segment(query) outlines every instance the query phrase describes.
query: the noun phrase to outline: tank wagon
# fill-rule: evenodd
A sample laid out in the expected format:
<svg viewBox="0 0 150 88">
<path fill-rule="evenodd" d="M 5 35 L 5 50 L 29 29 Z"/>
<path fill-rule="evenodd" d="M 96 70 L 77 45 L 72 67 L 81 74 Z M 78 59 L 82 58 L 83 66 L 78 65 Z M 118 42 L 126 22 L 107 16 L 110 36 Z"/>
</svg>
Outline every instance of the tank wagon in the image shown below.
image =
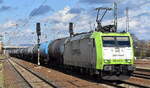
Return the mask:
<svg viewBox="0 0 150 88">
<path fill-rule="evenodd" d="M 40 60 L 42 63 L 46 63 L 52 66 L 56 66 L 61 67 L 68 69 L 76 69 L 80 71 L 80 72 L 89 73 L 94 75 L 98 75 L 98 77 L 99 77 L 106 80 L 124 80 L 129 78 L 132 74 L 135 68 L 134 65 L 134 59 L 133 42 L 132 38 L 129 32 L 121 32 L 123 33 L 116 32 L 115 25 L 109 25 L 102 27 L 99 20 L 97 19 L 98 26 L 97 27 L 94 31 L 85 33 L 75 34 L 73 32 L 72 22 L 70 25 L 69 31 L 70 33 L 70 37 L 62 38 L 51 41 L 45 42 L 40 44 Z M 19 49 L 13 50 L 9 52 L 10 56 L 12 56 L 32 61 L 37 61 L 37 58 L 38 48 L 36 44 L 34 47 L 32 47 L 24 49 Z"/>
</svg>

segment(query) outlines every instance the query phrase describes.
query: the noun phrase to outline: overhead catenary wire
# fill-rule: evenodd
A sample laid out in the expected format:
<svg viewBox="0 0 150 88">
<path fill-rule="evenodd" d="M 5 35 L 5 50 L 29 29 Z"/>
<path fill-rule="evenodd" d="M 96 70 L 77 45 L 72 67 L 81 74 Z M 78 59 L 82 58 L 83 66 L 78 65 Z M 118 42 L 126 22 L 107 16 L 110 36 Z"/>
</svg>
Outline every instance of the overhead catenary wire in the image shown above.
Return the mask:
<svg viewBox="0 0 150 88">
<path fill-rule="evenodd" d="M 27 19 L 27 21 L 25 21 L 25 22 L 21 24 L 21 23 L 18 24 L 17 22 L 15 25 L 15 29 L 17 30 L 22 28 L 26 26 L 26 25 L 30 22 L 28 21 L 32 19 L 31 18 Z M 35 4 L 35 0 L 31 1 L 33 2 L 30 1 L 30 3 L 32 3 L 30 6 L 31 7 L 27 9 L 32 9 L 30 8 L 34 6 L 33 5 L 34 2 Z M 40 6 L 39 8 L 41 8 L 41 6 L 48 0 L 44 0 Z M 27 12 L 25 12 L 26 15 L 28 12 L 29 11 L 27 10 L 26 9 Z M 16 14 L 15 17 L 19 15 L 17 14 Z M 36 14 L 38 12 L 33 13 Z M 39 9 L 38 8 L 38 10 L 39 10 Z M 14 36 L 14 38 L 15 38 L 15 37 Z"/>
<path fill-rule="evenodd" d="M 40 10 L 47 0 L 44 0 L 36 11 L 35 12 L 34 11 L 32 15 L 36 15 L 35 14 L 38 13 L 39 9 Z M 32 21 L 33 16 L 30 16 L 28 20 L 26 20 L 28 21 L 24 23 L 22 27 L 25 27 L 30 21 L 31 19 Z"/>
<path fill-rule="evenodd" d="M 30 9 L 32 7 L 35 0 L 31 0 L 33 1 L 29 3 L 33 3 L 30 5 Z M 17 23 L 15 25 L 17 30 L 18 27 L 19 28 L 20 25 Z M 19 16 L 17 13 L 14 17 Z M 25 12 L 26 15 L 28 13 L 28 9 L 27 12 Z M 19 14 L 20 14 L 20 13 L 19 12 Z"/>
</svg>

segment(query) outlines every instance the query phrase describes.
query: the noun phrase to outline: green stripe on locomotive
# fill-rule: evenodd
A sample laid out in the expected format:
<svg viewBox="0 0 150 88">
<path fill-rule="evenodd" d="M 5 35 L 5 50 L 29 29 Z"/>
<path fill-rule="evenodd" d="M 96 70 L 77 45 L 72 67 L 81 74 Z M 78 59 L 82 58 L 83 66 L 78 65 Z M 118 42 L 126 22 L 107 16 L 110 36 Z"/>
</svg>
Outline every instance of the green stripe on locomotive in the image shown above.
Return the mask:
<svg viewBox="0 0 150 88">
<path fill-rule="evenodd" d="M 96 53 L 97 51 L 96 56 L 96 69 L 103 69 L 103 66 L 107 64 L 132 64 L 133 66 L 134 60 L 134 55 L 133 51 L 134 53 L 133 48 L 133 41 L 131 36 L 130 33 L 107 33 L 97 32 L 93 32 L 93 35 L 92 33 L 91 38 L 94 38 L 96 47 Z M 103 49 L 103 44 L 102 37 L 104 36 L 128 36 L 130 40 L 130 46 L 132 49 L 132 55 L 131 60 L 132 61 L 128 62 L 124 59 L 113 59 L 112 61 L 112 58 L 109 62 L 105 63 L 107 62 L 104 62 Z"/>
</svg>

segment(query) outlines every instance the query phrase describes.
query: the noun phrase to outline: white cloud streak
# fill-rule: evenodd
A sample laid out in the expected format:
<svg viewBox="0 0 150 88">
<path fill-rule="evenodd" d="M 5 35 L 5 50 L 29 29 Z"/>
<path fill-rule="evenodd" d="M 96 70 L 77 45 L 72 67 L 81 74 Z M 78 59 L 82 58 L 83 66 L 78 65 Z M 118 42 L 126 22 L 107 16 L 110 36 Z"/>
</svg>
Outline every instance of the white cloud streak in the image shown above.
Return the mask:
<svg viewBox="0 0 150 88">
<path fill-rule="evenodd" d="M 74 30 L 76 33 L 79 32 L 87 32 L 91 30 L 94 30 L 95 18 L 97 18 L 89 13 L 92 13 L 82 9 L 80 13 L 70 13 L 70 11 L 72 8 L 68 6 L 67 6 L 60 10 L 55 12 L 51 15 L 41 19 L 41 24 L 47 23 L 45 24 L 49 25 L 45 27 L 42 27 L 42 42 L 49 40 L 53 40 L 54 39 L 63 37 L 68 36 L 68 28 L 69 22 L 74 22 L 75 25 Z M 137 35 L 139 39 L 150 39 L 150 37 L 148 37 L 150 32 L 149 28 L 150 20 L 149 21 L 150 15 L 150 3 L 146 2 L 147 0 L 146 1 L 140 0 L 138 4 L 137 1 L 138 0 L 126 0 L 122 2 L 121 1 L 119 6 L 120 10 L 122 7 L 124 8 L 129 6 L 130 8 L 129 7 L 130 27 L 130 32 L 131 32 Z M 32 32 L 35 32 L 30 28 L 26 28 L 28 29 L 22 29 L 22 32 L 19 31 L 17 35 L 18 37 L 16 42 L 19 44 L 24 43 L 32 43 L 36 41 L 36 34 L 32 35 Z M 15 28 L 19 23 L 16 21 L 9 21 L 3 24 L 0 24 L 0 28 L 4 30 L 3 31 L 6 29 L 15 29 L 13 30 L 8 30 L 11 31 L 17 30 Z M 125 30 L 125 22 L 126 18 L 125 15 L 122 15 L 122 17 L 119 17 L 118 20 L 118 27 L 119 31 L 121 31 Z M 103 25 L 112 24 L 112 19 L 110 20 L 104 20 Z M 124 14 L 125 14 L 125 12 L 123 8 L 121 14 Z M 13 36 L 13 34 L 10 34 L 10 36 Z M 12 43 L 14 40 L 16 39 L 12 39 Z"/>
</svg>

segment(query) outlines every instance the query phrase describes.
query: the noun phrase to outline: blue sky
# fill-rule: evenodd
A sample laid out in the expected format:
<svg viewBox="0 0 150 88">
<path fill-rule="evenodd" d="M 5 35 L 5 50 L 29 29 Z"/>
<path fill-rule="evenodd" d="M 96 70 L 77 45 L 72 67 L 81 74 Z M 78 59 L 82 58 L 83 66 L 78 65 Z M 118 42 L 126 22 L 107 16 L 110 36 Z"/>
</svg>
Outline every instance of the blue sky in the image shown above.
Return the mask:
<svg viewBox="0 0 150 88">
<path fill-rule="evenodd" d="M 33 44 L 36 42 L 35 25 L 36 22 L 41 22 L 42 34 L 41 38 L 41 42 L 58 38 L 68 36 L 68 23 L 71 21 L 75 23 L 75 32 L 83 32 L 87 31 L 94 30 L 95 26 L 95 13 L 94 8 L 103 6 L 106 7 L 112 7 L 113 5 L 112 3 L 115 1 L 118 3 L 118 14 L 119 12 L 118 19 L 118 30 L 122 32 L 125 28 L 125 8 L 127 7 L 129 8 L 130 26 L 130 32 L 133 33 L 138 36 L 139 39 L 148 40 L 150 40 L 150 35 L 149 37 L 150 32 L 149 28 L 150 28 L 149 24 L 150 24 L 150 12 L 150 0 L 4 0 L 0 0 L 0 34 L 4 36 L 4 42 L 7 44 L 17 45 L 18 44 Z M 112 14 L 113 13 L 109 12 L 103 21 L 103 25 L 110 24 L 112 24 Z"/>
</svg>

